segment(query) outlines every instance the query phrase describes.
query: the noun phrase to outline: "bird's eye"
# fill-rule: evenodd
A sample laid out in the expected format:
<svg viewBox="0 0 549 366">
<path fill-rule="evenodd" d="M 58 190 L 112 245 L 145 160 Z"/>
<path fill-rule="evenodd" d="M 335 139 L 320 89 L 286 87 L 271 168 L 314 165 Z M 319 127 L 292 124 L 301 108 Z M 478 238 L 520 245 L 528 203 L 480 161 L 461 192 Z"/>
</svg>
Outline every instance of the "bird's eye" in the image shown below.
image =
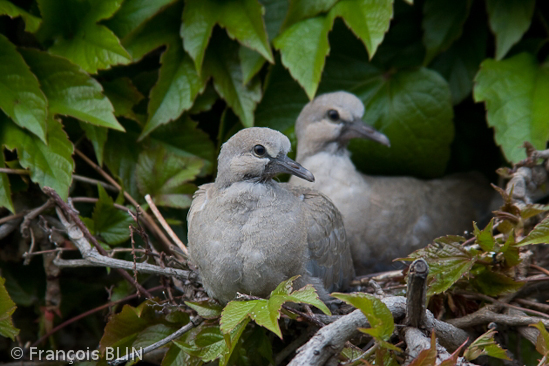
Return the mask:
<svg viewBox="0 0 549 366">
<path fill-rule="evenodd" d="M 265 155 L 266 154 L 266 150 L 264 146 L 258 144 L 253 147 L 253 151 L 256 156 L 261 157 Z"/>
<path fill-rule="evenodd" d="M 333 109 L 332 109 L 328 111 L 327 116 L 328 116 L 330 120 L 334 121 L 334 122 L 339 120 L 340 117 L 338 111 Z"/>
</svg>

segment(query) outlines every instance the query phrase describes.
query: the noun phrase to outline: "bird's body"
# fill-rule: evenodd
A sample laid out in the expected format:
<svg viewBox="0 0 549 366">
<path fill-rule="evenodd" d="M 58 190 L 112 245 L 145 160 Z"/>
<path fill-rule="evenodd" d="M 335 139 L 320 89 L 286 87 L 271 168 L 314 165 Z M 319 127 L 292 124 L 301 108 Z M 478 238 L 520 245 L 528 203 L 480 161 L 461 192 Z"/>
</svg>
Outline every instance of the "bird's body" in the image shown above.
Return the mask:
<svg viewBox="0 0 549 366">
<path fill-rule="evenodd" d="M 341 216 L 330 200 L 323 195 L 309 188 L 292 187 L 272 180 L 270 176 L 276 174 L 271 165 L 277 156 L 281 159 L 289 149 L 289 143 L 283 135 L 273 130 L 254 128 L 236 135 L 223 148 L 220 158 L 220 169 L 216 182 L 201 186 L 195 195 L 188 217 L 189 235 L 189 247 L 192 261 L 198 266 L 205 288 L 210 296 L 224 303 L 233 299 L 237 292 L 265 297 L 282 281 L 296 275 L 300 275 L 295 284 L 297 288 L 312 283 L 325 300 L 329 291 L 343 288 L 354 275 L 350 253 Z M 248 156 L 248 152 L 257 145 L 265 146 L 268 158 Z M 302 169 L 301 176 L 307 177 L 305 168 L 292 166 L 292 160 L 286 159 L 291 168 Z M 227 179 L 235 170 L 241 172 Z"/>
<path fill-rule="evenodd" d="M 357 171 L 346 148 L 349 139 L 357 137 L 368 138 L 388 145 L 388 140 L 385 136 L 365 125 L 360 120 L 364 112 L 362 102 L 352 94 L 343 91 L 320 96 L 305 107 L 296 124 L 296 132 L 298 139 L 297 161 L 306 166 L 316 176 L 314 184 L 291 178 L 291 185 L 312 187 L 327 195 L 342 213 L 357 275 L 394 268 L 391 263 L 393 259 L 406 256 L 413 251 L 425 246 L 438 236 L 462 233 L 471 228 L 471 221 L 481 219 L 486 212 L 493 196 L 493 192 L 485 179 L 476 173 L 456 174 L 441 179 L 423 180 L 410 177 L 394 177 L 368 176 Z M 328 113 L 332 114 L 333 119 L 328 117 Z"/>
</svg>

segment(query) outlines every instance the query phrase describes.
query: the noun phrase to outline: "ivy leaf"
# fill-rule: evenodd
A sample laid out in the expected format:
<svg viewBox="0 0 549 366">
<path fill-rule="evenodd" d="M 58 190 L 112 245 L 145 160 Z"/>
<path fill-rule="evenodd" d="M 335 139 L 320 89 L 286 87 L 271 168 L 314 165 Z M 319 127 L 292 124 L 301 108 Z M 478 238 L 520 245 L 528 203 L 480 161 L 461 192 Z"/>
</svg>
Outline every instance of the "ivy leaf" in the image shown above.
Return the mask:
<svg viewBox="0 0 549 366">
<path fill-rule="evenodd" d="M 378 47 L 382 42 L 386 32 L 388 31 L 390 22 L 393 15 L 393 1 L 381 0 L 344 0 L 338 2 L 330 11 L 329 16 L 333 18 L 337 17 L 341 17 L 345 23 L 364 44 L 368 51 L 369 58 L 372 59 Z"/>
<path fill-rule="evenodd" d="M 211 48 L 204 59 L 203 74 L 206 78 L 212 76 L 215 90 L 227 103 L 239 118 L 245 127 L 250 127 L 254 125 L 254 117 L 253 112 L 257 104 L 261 98 L 261 90 L 259 80 L 252 80 L 249 84 L 245 85 L 238 57 L 238 47 L 235 43 L 230 41 L 225 37 L 214 37 Z"/>
<path fill-rule="evenodd" d="M 465 241 L 464 237 L 448 236 L 435 239 L 435 243 L 414 252 L 407 258 L 401 260 L 412 261 L 419 258 L 424 258 L 430 267 L 429 278 L 428 296 L 444 292 L 456 282 L 470 271 L 475 262 L 476 256 L 462 247 L 460 243 Z"/>
<path fill-rule="evenodd" d="M 194 67 L 191 59 L 184 51 L 179 43 L 168 46 L 168 48 L 163 54 L 161 58 L 162 65 L 159 74 L 159 78 L 156 84 L 152 89 L 150 93 L 150 99 L 148 107 L 148 119 L 141 134 L 140 139 L 142 139 L 159 126 L 167 123 L 180 117 L 183 112 L 191 108 L 196 97 L 200 93 L 204 91 L 205 84 L 198 75 Z"/>
<path fill-rule="evenodd" d="M 475 275 L 470 282 L 481 292 L 489 296 L 496 296 L 517 291 L 524 285 L 524 282 L 516 281 L 504 274 L 492 271 L 487 268 L 485 268 Z"/>
<path fill-rule="evenodd" d="M 307 18 L 311 18 L 321 13 L 328 12 L 339 0 L 319 0 L 315 1 L 299 0 L 290 0 L 288 9 L 284 23 L 282 27 L 285 29 L 299 21 Z"/>
<path fill-rule="evenodd" d="M 492 218 L 488 225 L 481 231 L 477 228 L 476 222 L 473 222 L 474 230 L 474 234 L 476 238 L 476 241 L 482 249 L 486 252 L 490 252 L 494 250 L 496 244 L 495 240 L 493 236 L 493 227 L 494 219 Z"/>
<path fill-rule="evenodd" d="M 540 354 L 546 356 L 549 352 L 549 334 L 546 329 L 542 321 L 540 321 L 536 324 L 532 324 L 529 326 L 532 326 L 538 329 L 540 333 L 537 338 L 536 343 L 536 349 Z"/>
<path fill-rule="evenodd" d="M 104 93 L 108 98 L 112 104 L 114 109 L 114 114 L 117 116 L 122 116 L 139 122 L 141 120 L 133 110 L 133 107 L 139 103 L 144 97 L 132 83 L 131 79 L 124 77 L 123 77 L 110 81 L 103 82 Z"/>
<path fill-rule="evenodd" d="M 287 68 L 292 76 L 304 89 L 309 99 L 313 99 L 320 81 L 325 62 L 325 58 L 329 52 L 330 48 L 328 41 L 328 33 L 331 29 L 333 24 L 333 19 L 322 16 L 308 19 L 299 22 L 293 25 L 273 40 L 274 47 L 280 51 L 282 64 Z"/>
<path fill-rule="evenodd" d="M 286 0 L 259 0 L 263 6 L 265 10 L 264 18 L 266 29 L 268 35 L 268 39 L 274 39 L 278 34 L 284 21 L 284 19 L 288 11 L 289 6 L 289 2 Z"/>
<path fill-rule="evenodd" d="M 109 196 L 101 185 L 98 185 L 99 196 L 99 200 L 96 202 L 92 216 L 94 233 L 102 237 L 108 245 L 118 245 L 130 238 L 130 234 L 129 226 L 135 221 L 127 212 L 115 208 L 113 199 Z"/>
<path fill-rule="evenodd" d="M 88 140 L 92 143 L 98 164 L 102 167 L 103 163 L 104 147 L 107 140 L 108 134 L 108 129 L 104 127 L 96 126 L 83 122 L 79 122 L 80 126 L 84 131 Z"/>
<path fill-rule="evenodd" d="M 13 341 L 15 341 L 15 337 L 18 335 L 20 330 L 14 327 L 12 320 L 12 316 L 16 309 L 16 305 L 11 299 L 4 285 L 6 280 L 2 277 L 0 277 L 0 334 L 4 337 L 9 337 Z"/>
<path fill-rule="evenodd" d="M 20 54 L 18 54 L 15 47 L 7 38 L 0 34 L 0 63 L 2 66 L 2 71 L 0 74 L 0 108 L 20 127 L 25 128 L 37 136 L 45 143 L 47 126 L 46 120 L 47 114 L 47 100 L 40 88 L 37 78 L 31 71 Z"/>
<path fill-rule="evenodd" d="M 522 146 L 524 141 L 528 141 L 533 144 L 536 149 L 544 150 L 546 142 L 549 138 L 549 125 L 545 117 L 549 114 L 549 107 L 546 102 L 549 98 L 549 65 L 539 66 L 534 56 L 524 53 L 502 61 L 486 60 L 481 64 L 481 68 L 475 79 L 474 98 L 476 102 L 486 102 L 488 124 L 495 129 L 495 142 L 500 145 L 507 160 L 515 163 L 527 157 Z"/>
<path fill-rule="evenodd" d="M 197 71 L 201 70 L 202 64 L 207 46 L 212 33 L 213 27 L 217 24 L 226 29 L 231 39 L 237 39 L 241 44 L 258 52 L 270 62 L 274 61 L 268 41 L 264 22 L 262 16 L 262 5 L 256 0 L 240 0 L 219 2 L 214 0 L 188 0 L 183 11 L 183 21 L 181 27 L 181 36 L 184 40 L 184 48 L 191 56 L 195 63 L 195 67 Z"/>
<path fill-rule="evenodd" d="M 487 0 L 486 3 L 490 27 L 496 37 L 496 60 L 501 60 L 507 53 L 514 44 L 518 42 L 530 26 L 531 20 L 534 12 L 535 0 L 509 0 L 504 2 L 497 0 Z"/>
<path fill-rule="evenodd" d="M 11 123 L 4 123 L 0 131 L 0 141 L 10 150 L 17 150 L 19 161 L 22 167 L 30 170 L 30 177 L 33 182 L 38 183 L 41 187 L 48 186 L 52 188 L 65 200 L 67 199 L 74 169 L 74 162 L 72 158 L 73 150 L 73 146 L 62 127 L 61 123 L 53 119 L 47 120 L 48 132 L 48 138 L 49 144 L 47 145 L 37 137 L 28 133 Z"/>
<path fill-rule="evenodd" d="M 15 208 L 14 208 L 11 196 L 11 191 L 9 179 L 7 173 L 0 173 L 0 208 L 3 207 L 7 208 L 10 212 L 15 213 Z M 0 142 L 0 169 L 5 167 L 4 155 L 3 150 L 1 143 Z M 1 123 L 8 123 L 5 116 L 0 112 L 0 119 Z"/>
<path fill-rule="evenodd" d="M 139 156 L 136 172 L 137 184 L 142 195 L 150 194 L 157 205 L 178 208 L 186 208 L 190 206 L 192 199 L 192 195 L 196 189 L 195 185 L 186 183 L 193 180 L 200 171 L 203 164 L 202 160 L 190 157 L 181 157 L 167 152 L 161 148 L 152 150 L 144 150 Z"/>
<path fill-rule="evenodd" d="M 95 73 L 101 69 L 107 69 L 114 65 L 127 63 L 131 61 L 130 57 L 126 50 L 121 46 L 120 42 L 113 32 L 103 25 L 97 24 L 101 20 L 111 17 L 120 7 L 122 0 L 107 0 L 85 1 L 66 3 L 53 0 L 39 0 L 38 4 L 44 20 L 36 35 L 41 42 L 54 42 L 48 51 L 54 54 L 65 57 L 81 67 L 89 73 Z"/>
<path fill-rule="evenodd" d="M 510 360 L 505 351 L 495 342 L 494 337 L 496 331 L 492 329 L 488 331 L 476 339 L 464 352 L 464 356 L 467 360 L 471 361 L 481 356 L 486 355 L 488 356 L 511 361 Z"/>
<path fill-rule="evenodd" d="M 549 243 L 549 217 L 546 217 L 543 221 L 536 225 L 533 230 L 529 233 L 527 237 L 520 241 L 516 246 L 523 246 L 531 244 Z"/>
<path fill-rule="evenodd" d="M 135 174 L 139 153 L 144 148 L 136 142 L 138 135 L 137 131 L 128 130 L 125 134 L 117 131 L 110 131 L 108 139 L 104 147 L 104 159 L 105 163 L 114 176 L 118 178 L 122 182 L 123 188 L 133 197 L 140 197 L 136 181 Z"/>
<path fill-rule="evenodd" d="M 367 317 L 370 327 L 369 329 L 361 329 L 362 332 L 372 335 L 377 340 L 388 341 L 394 330 L 394 320 L 390 311 L 383 302 L 372 295 L 364 293 L 345 294 L 343 293 L 332 293 L 331 296 L 339 299 L 361 310 L 363 314 Z"/>
<path fill-rule="evenodd" d="M 176 0 L 125 0 L 120 7 L 112 17 L 104 22 L 103 23 L 117 35 L 121 39 L 137 29 L 141 25 L 147 21 Z"/>
<path fill-rule="evenodd" d="M 43 20 L 16 6 L 12 3 L 6 0 L 0 0 L 0 15 L 6 15 L 12 18 L 20 17 L 24 20 L 25 24 L 25 31 L 32 33 L 37 31 L 42 21 Z"/>
<path fill-rule="evenodd" d="M 463 26 L 468 16 L 471 4 L 471 0 L 444 1 L 431 0 L 427 0 L 423 6 L 424 16 L 422 22 L 422 26 L 424 30 L 423 39 L 427 52 L 424 64 L 428 65 L 437 54 L 446 49 L 461 35 Z"/>
<path fill-rule="evenodd" d="M 243 76 L 243 84 L 247 84 L 261 69 L 265 62 L 265 59 L 258 53 L 244 46 L 240 46 L 239 51 L 239 57 L 241 65 L 241 72 Z"/>
<path fill-rule="evenodd" d="M 39 80 L 43 90 L 48 99 L 50 115 L 59 114 L 71 116 L 85 122 L 122 131 L 124 130 L 114 116 L 112 104 L 104 95 L 100 84 L 77 66 L 64 58 L 51 55 L 47 53 L 31 49 L 21 49 L 21 53 Z"/>
</svg>

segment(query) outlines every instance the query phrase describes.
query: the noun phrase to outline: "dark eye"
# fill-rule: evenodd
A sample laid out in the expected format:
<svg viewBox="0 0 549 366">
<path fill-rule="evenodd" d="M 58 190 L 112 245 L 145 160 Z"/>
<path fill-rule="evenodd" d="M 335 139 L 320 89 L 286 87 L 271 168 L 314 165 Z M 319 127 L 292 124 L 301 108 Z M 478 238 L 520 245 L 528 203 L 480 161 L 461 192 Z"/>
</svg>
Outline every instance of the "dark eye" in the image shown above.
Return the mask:
<svg viewBox="0 0 549 366">
<path fill-rule="evenodd" d="M 264 155 L 266 154 L 266 150 L 264 146 L 260 145 L 255 145 L 253 148 L 253 153 L 259 157 L 265 156 Z"/>
<path fill-rule="evenodd" d="M 327 114 L 330 119 L 335 122 L 336 121 L 338 121 L 340 117 L 338 111 L 332 109 L 330 110 L 329 110 Z"/>
</svg>

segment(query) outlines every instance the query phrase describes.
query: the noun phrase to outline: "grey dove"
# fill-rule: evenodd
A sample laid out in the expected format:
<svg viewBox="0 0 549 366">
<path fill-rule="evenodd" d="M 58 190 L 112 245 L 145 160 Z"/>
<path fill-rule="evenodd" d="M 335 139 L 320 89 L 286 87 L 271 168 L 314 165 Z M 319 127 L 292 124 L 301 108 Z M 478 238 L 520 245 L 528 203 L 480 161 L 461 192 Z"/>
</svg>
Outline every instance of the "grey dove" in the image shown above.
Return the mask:
<svg viewBox="0 0 549 366">
<path fill-rule="evenodd" d="M 340 91 L 319 96 L 304 107 L 297 120 L 295 129 L 298 142 L 296 160 L 308 168 L 315 175 L 316 183 L 302 182 L 292 177 L 290 181 L 292 185 L 313 187 L 329 197 L 342 214 L 357 274 L 363 274 L 391 269 L 393 259 L 405 256 L 417 249 L 426 246 L 436 237 L 452 234 L 461 234 L 472 227 L 472 220 L 480 220 L 486 214 L 494 193 L 485 179 L 476 173 L 459 173 L 441 179 L 423 180 L 410 177 L 389 177 L 364 175 L 357 170 L 351 160 L 347 145 L 352 138 L 364 138 L 389 146 L 389 138 L 361 121 L 365 110 L 362 101 L 351 93 Z"/>
<path fill-rule="evenodd" d="M 280 173 L 288 173 L 311 182 L 315 179 L 310 172 L 286 156 L 291 147 L 288 138 L 279 132 L 266 128 L 247 128 L 236 133 L 222 146 L 218 159 L 218 172 L 214 183 L 202 185 L 195 194 L 187 218 L 190 259 L 198 267 L 204 287 L 210 296 L 223 303 L 233 300 L 238 292 L 266 298 L 283 280 L 300 274 L 294 285 L 297 289 L 311 283 L 324 301 L 329 299 L 328 293 L 346 287 L 354 275 L 350 251 L 340 213 L 326 196 L 310 188 L 292 186 L 274 181 L 273 177 Z"/>
</svg>

